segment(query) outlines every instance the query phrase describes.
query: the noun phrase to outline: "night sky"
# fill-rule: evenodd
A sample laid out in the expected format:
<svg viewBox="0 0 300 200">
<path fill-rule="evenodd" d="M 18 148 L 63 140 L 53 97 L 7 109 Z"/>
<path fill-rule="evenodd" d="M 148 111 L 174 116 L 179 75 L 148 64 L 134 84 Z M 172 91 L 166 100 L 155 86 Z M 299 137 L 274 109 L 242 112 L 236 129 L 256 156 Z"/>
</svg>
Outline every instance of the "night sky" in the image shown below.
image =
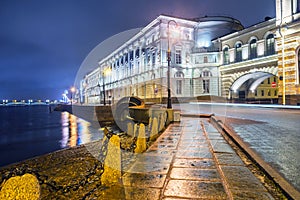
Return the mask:
<svg viewBox="0 0 300 200">
<path fill-rule="evenodd" d="M 109 1 L 91 0 L 16 0 L 0 0 L 0 7 L 0 99 L 42 99 L 60 99 L 65 89 L 69 89 L 74 83 L 77 72 L 87 55 L 101 42 L 114 35 L 124 31 L 145 26 L 161 14 L 164 14 L 187 18 L 191 18 L 215 15 L 224 15 L 236 18 L 246 27 L 263 21 L 266 16 L 275 17 L 275 0 L 175 0 L 113 0 Z"/>
</svg>

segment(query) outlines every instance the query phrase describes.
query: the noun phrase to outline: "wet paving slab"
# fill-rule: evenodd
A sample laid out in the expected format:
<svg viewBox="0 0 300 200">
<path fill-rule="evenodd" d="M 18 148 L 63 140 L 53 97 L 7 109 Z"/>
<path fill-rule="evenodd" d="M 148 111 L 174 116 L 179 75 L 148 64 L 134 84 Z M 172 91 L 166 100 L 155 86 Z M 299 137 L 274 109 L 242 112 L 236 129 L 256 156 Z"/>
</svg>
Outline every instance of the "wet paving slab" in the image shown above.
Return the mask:
<svg viewBox="0 0 300 200">
<path fill-rule="evenodd" d="M 167 184 L 166 188 L 164 192 L 164 196 L 175 197 L 180 197 L 194 199 L 200 198 L 205 199 L 217 200 L 218 199 L 227 199 L 227 196 L 223 186 L 222 183 L 218 182 L 205 182 L 201 181 L 185 180 L 170 180 Z"/>
<path fill-rule="evenodd" d="M 180 158 L 176 158 L 173 163 L 173 166 L 176 167 L 196 168 L 200 168 L 211 169 L 217 168 L 216 167 L 215 163 L 213 159 L 192 159 Z M 183 168 L 182 170 L 184 170 Z"/>
<path fill-rule="evenodd" d="M 162 188 L 164 184 L 166 177 L 166 175 L 164 174 L 155 174 L 144 172 L 146 173 L 127 173 L 122 177 L 123 183 L 126 186 L 135 186 L 145 188 Z"/>
<path fill-rule="evenodd" d="M 243 166 L 221 166 L 222 171 L 228 184 L 229 188 L 237 190 L 249 190 L 250 187 L 252 191 L 257 191 L 266 192 L 266 190 L 255 176 L 253 176 L 252 172 L 247 168 Z"/>
<path fill-rule="evenodd" d="M 214 182 L 221 182 L 221 180 L 218 171 L 215 169 L 208 169 L 190 168 L 186 168 L 186 169 L 174 167 L 173 169 L 172 167 L 171 173 L 170 175 L 171 179 L 193 180 L 211 181 Z"/>
<path fill-rule="evenodd" d="M 222 165 L 240 166 L 244 166 L 244 163 L 237 154 L 233 153 L 232 154 L 230 153 L 215 153 L 216 158 L 219 164 Z"/>
</svg>

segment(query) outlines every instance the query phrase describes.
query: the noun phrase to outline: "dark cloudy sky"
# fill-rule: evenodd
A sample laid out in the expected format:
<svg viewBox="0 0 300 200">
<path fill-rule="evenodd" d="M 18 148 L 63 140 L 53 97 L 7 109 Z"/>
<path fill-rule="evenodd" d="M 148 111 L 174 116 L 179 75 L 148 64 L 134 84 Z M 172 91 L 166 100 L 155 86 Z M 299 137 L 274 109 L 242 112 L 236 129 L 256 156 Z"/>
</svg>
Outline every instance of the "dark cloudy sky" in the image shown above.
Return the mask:
<svg viewBox="0 0 300 200">
<path fill-rule="evenodd" d="M 275 0 L 150 0 L 113 0 L 107 1 L 95 0 L 0 0 L 0 99 L 59 99 L 64 90 L 69 88 L 73 85 L 76 74 L 81 64 L 90 51 L 100 43 L 111 36 L 130 29 L 143 27 L 161 14 L 173 15 L 186 18 L 201 17 L 208 15 L 224 15 L 233 17 L 241 21 L 245 27 L 261 22 L 267 16 L 275 17 Z"/>
</svg>

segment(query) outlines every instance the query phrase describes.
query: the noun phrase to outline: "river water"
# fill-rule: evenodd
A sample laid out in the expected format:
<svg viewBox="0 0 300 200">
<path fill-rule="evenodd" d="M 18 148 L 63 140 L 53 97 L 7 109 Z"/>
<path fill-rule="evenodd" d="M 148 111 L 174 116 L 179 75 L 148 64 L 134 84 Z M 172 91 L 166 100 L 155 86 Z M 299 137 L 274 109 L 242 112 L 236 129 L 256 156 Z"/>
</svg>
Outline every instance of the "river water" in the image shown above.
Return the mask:
<svg viewBox="0 0 300 200">
<path fill-rule="evenodd" d="M 56 151 L 62 149 L 79 145 L 94 141 L 102 138 L 102 131 L 98 127 L 94 127 L 89 123 L 66 112 L 50 112 L 49 106 L 45 105 L 35 105 L 33 106 L 0 106 L 0 167 L 41 155 Z"/>
</svg>

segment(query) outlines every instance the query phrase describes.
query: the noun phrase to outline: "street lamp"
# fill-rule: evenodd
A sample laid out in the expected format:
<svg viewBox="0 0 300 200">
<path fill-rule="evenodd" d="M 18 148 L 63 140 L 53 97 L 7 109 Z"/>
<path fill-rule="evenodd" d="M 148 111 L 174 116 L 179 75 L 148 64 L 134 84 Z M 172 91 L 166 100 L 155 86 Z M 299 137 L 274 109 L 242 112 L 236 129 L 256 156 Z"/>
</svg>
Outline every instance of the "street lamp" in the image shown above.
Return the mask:
<svg viewBox="0 0 300 200">
<path fill-rule="evenodd" d="M 170 85 L 170 66 L 171 58 L 170 41 L 170 29 L 169 31 L 170 23 L 173 22 L 177 27 L 177 25 L 176 21 L 172 20 L 168 21 L 167 31 L 168 37 L 168 44 L 167 59 L 168 63 L 167 76 L 167 81 L 168 93 L 167 104 L 167 108 L 172 108 L 171 92 Z"/>
<path fill-rule="evenodd" d="M 76 90 L 75 87 L 71 87 L 70 92 L 71 90 L 71 107 L 73 103 L 73 94 Z"/>
</svg>

